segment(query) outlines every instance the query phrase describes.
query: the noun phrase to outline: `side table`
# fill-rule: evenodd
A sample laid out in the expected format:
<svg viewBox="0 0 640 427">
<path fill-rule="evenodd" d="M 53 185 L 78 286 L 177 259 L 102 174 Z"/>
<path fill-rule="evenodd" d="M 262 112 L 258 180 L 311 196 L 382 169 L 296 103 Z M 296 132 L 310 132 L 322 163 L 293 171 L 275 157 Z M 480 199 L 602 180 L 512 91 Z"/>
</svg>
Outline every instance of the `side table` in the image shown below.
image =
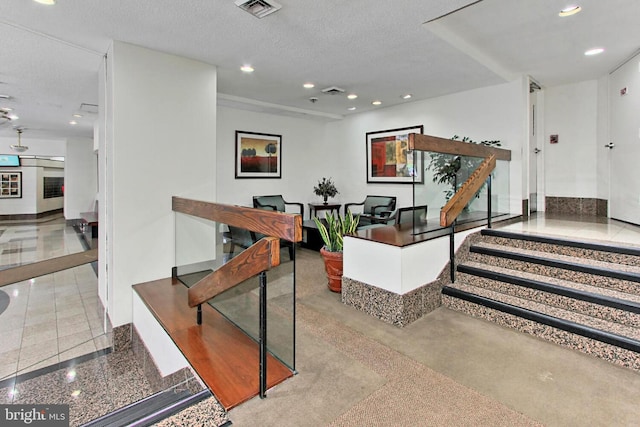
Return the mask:
<svg viewBox="0 0 640 427">
<path fill-rule="evenodd" d="M 332 203 L 325 204 L 319 203 L 321 204 L 308 203 L 309 210 L 310 214 L 310 220 L 315 216 L 317 216 L 320 211 L 330 210 L 331 212 L 335 211 L 339 216 L 339 211 L 341 207 L 341 204 L 330 204 Z"/>
</svg>

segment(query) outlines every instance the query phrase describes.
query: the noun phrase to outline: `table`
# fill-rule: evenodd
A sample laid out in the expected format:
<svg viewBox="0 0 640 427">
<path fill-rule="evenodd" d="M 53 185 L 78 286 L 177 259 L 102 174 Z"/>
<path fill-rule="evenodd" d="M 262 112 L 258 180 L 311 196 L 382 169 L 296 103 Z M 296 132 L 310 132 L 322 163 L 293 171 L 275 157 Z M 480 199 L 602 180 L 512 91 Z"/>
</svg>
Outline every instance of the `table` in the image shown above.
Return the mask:
<svg viewBox="0 0 640 427">
<path fill-rule="evenodd" d="M 315 216 L 317 216 L 318 212 L 328 210 L 332 212 L 335 211 L 339 216 L 339 211 L 341 207 L 341 204 L 333 204 L 329 203 L 325 204 L 320 204 L 308 203 L 310 214 L 310 220 Z"/>
</svg>

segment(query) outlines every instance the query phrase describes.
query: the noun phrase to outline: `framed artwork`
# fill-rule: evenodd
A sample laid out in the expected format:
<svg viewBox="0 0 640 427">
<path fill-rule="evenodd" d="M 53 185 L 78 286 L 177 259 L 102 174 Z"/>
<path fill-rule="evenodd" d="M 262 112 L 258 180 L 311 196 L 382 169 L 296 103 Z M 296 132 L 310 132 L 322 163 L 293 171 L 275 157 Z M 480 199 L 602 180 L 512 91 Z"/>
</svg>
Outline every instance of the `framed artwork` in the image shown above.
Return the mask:
<svg viewBox="0 0 640 427">
<path fill-rule="evenodd" d="M 423 125 L 366 133 L 367 183 L 411 183 L 416 182 L 423 183 L 423 151 L 408 151 L 408 134 L 413 133 L 423 134 Z"/>
<path fill-rule="evenodd" d="M 282 139 L 281 135 L 266 134 L 260 133 L 241 131 L 236 131 L 235 173 L 235 178 L 281 178 L 282 156 Z"/>
<path fill-rule="evenodd" d="M 0 198 L 22 198 L 22 172 L 4 171 L 0 171 Z"/>
</svg>

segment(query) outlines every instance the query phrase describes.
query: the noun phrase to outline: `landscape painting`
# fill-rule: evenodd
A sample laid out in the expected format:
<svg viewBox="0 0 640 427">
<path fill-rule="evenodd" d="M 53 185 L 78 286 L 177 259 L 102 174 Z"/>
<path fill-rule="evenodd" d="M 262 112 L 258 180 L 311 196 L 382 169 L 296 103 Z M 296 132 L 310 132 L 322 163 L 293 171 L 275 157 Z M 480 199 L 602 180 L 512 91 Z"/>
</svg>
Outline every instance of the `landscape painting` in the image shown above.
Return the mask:
<svg viewBox="0 0 640 427">
<path fill-rule="evenodd" d="M 243 131 L 236 131 L 236 153 L 235 178 L 281 178 L 281 149 L 282 139 L 281 135 L 267 134 Z"/>
</svg>

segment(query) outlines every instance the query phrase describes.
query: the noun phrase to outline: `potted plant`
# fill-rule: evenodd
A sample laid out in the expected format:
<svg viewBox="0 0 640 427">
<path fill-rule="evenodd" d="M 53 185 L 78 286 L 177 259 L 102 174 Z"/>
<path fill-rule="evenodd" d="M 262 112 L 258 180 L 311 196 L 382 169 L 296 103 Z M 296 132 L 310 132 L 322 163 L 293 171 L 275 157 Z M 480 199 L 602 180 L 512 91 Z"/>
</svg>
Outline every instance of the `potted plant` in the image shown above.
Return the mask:
<svg viewBox="0 0 640 427">
<path fill-rule="evenodd" d="M 327 178 L 323 177 L 314 188 L 314 193 L 319 196 L 323 196 L 323 202 L 326 206 L 328 203 L 328 197 L 335 197 L 339 193 L 336 187 L 331 178 Z"/>
<path fill-rule="evenodd" d="M 324 222 L 316 217 L 314 219 L 324 244 L 320 251 L 323 258 L 328 279 L 328 286 L 331 291 L 336 292 L 341 292 L 342 284 L 343 262 L 343 236 L 354 233 L 359 222 L 360 215 L 355 216 L 350 212 L 343 216 L 330 214 L 325 216 L 326 226 Z"/>
</svg>

